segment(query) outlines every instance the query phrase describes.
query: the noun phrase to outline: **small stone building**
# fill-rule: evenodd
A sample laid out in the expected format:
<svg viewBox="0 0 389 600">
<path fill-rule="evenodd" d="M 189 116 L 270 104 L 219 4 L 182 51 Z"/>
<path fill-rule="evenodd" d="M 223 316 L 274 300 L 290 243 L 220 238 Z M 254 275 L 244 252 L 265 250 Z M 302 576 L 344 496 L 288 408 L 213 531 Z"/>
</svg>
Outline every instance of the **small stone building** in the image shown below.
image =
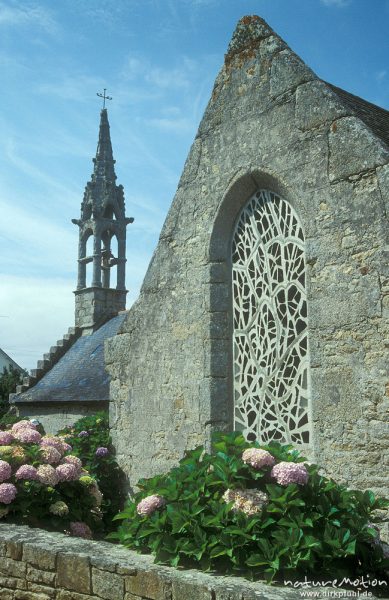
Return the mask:
<svg viewBox="0 0 389 600">
<path fill-rule="evenodd" d="M 75 326 L 39 361 L 37 366 L 18 388 L 16 394 L 11 395 L 10 401 L 19 415 L 39 418 L 47 432 L 53 433 L 81 417 L 109 407 L 109 376 L 105 369 L 104 354 L 104 342 L 117 333 L 125 317 L 126 290 L 125 285 L 126 241 L 126 226 L 134 220 L 126 217 L 123 187 L 116 184 L 116 178 L 107 111 L 105 107 L 101 112 L 98 144 L 91 181 L 87 183 L 81 208 L 81 218 L 72 220 L 79 228 L 78 279 L 75 294 Z M 116 269 L 116 282 L 113 281 L 112 272 Z M 113 255 L 114 245 L 118 256 Z M 88 274 L 88 266 L 93 267 Z"/>
<path fill-rule="evenodd" d="M 106 365 L 111 378 L 110 404 L 112 431 L 119 461 L 134 487 L 138 479 L 172 467 L 187 449 L 208 441 L 213 430 L 241 430 L 250 440 L 290 442 L 325 467 L 327 473 L 351 486 L 370 487 L 380 493 L 387 493 L 389 377 L 388 367 L 389 313 L 388 229 L 389 191 L 389 113 L 318 78 L 262 19 L 254 15 L 239 20 L 187 161 L 137 302 L 132 306 L 116 336 L 106 342 Z"/>
</svg>

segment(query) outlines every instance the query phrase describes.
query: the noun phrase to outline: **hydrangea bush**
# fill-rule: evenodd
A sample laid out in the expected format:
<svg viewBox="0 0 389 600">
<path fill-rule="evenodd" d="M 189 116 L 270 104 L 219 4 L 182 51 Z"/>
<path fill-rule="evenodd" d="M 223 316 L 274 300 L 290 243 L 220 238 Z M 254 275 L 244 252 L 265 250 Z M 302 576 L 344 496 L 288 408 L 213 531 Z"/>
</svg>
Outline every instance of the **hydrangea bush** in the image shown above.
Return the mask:
<svg viewBox="0 0 389 600">
<path fill-rule="evenodd" d="M 0 431 L 0 517 L 36 526 L 63 531 L 89 538 L 92 537 L 92 530 L 101 531 L 101 495 L 96 482 L 83 467 L 82 462 L 78 457 L 72 454 L 72 448 L 63 437 L 45 435 L 38 423 L 33 420 L 22 420 L 10 425 L 8 429 Z"/>
<path fill-rule="evenodd" d="M 112 531 L 115 526 L 112 522 L 113 517 L 123 508 L 125 500 L 125 476 L 116 462 L 109 432 L 108 412 L 100 411 L 94 415 L 81 418 L 74 425 L 66 427 L 58 432 L 72 447 L 72 454 L 76 456 L 98 483 L 99 490 L 102 494 L 101 503 L 102 521 L 105 531 Z"/>
<path fill-rule="evenodd" d="M 273 443 L 263 446 L 247 443 L 240 433 L 214 435 L 212 454 L 207 454 L 202 446 L 187 454 L 171 472 L 138 482 L 140 491 L 114 519 L 122 522 L 117 532 L 109 536 L 131 549 L 155 554 L 156 562 L 238 574 L 254 579 L 265 579 L 269 581 L 297 580 L 306 575 L 335 578 L 384 575 L 389 566 L 374 523 L 379 522 L 374 512 L 389 506 L 387 501 L 375 498 L 373 493 L 350 490 L 321 475 L 318 467 L 309 463 L 288 445 Z"/>
</svg>

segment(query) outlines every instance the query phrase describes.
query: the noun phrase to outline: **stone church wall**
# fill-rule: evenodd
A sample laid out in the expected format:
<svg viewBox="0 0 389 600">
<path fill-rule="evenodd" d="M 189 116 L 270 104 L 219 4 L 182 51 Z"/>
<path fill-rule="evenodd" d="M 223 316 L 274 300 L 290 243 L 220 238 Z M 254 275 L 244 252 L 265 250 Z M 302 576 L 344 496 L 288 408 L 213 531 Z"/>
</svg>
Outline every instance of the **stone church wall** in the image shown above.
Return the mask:
<svg viewBox="0 0 389 600">
<path fill-rule="evenodd" d="M 234 223 L 243 205 L 257 189 L 270 189 L 291 204 L 298 215 L 305 233 L 306 247 L 312 429 L 310 457 L 324 466 L 328 474 L 353 486 L 370 487 L 381 493 L 385 491 L 389 441 L 385 422 L 389 400 L 388 345 L 389 288 L 387 222 L 389 194 L 388 149 L 327 84 L 321 81 L 261 19 L 250 16 L 239 22 L 185 167 L 137 302 L 133 305 L 118 335 L 106 344 L 106 364 L 111 377 L 111 422 L 118 458 L 134 486 L 139 478 L 170 468 L 186 450 L 208 440 L 212 429 L 233 429 L 231 315 L 230 244 Z"/>
</svg>

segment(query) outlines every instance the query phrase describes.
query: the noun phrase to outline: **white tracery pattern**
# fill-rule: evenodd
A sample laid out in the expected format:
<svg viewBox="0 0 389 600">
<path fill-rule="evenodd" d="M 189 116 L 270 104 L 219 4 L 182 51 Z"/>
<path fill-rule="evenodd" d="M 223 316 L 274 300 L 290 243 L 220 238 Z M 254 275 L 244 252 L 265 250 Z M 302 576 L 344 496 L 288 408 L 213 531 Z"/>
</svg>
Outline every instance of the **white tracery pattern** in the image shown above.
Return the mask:
<svg viewBox="0 0 389 600">
<path fill-rule="evenodd" d="M 305 281 L 304 236 L 296 214 L 290 204 L 274 193 L 266 190 L 260 190 L 251 198 L 242 211 L 235 228 L 232 244 L 232 270 L 234 331 L 233 338 L 235 429 L 241 429 L 248 440 L 266 442 L 272 440 L 302 444 L 309 444 L 308 371 L 307 340 L 307 315 Z"/>
</svg>

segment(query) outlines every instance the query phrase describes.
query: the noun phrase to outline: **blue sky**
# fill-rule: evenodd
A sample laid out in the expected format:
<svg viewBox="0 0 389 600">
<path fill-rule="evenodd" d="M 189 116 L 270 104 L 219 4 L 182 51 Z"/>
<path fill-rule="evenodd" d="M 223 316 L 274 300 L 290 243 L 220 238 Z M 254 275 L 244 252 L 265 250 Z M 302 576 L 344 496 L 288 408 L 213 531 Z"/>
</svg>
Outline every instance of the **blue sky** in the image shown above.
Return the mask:
<svg viewBox="0 0 389 600">
<path fill-rule="evenodd" d="M 70 220 L 78 217 L 84 188 L 92 170 L 92 158 L 95 154 L 101 103 L 95 94 L 105 88 L 113 98 L 108 107 L 118 182 L 124 186 L 128 216 L 135 216 L 135 223 L 128 227 L 127 266 L 128 308 L 136 297 L 180 177 L 181 171 L 238 18 L 248 14 L 260 14 L 320 77 L 389 110 L 389 0 L 59 0 L 24 1 L 0 0 L 0 70 L 1 74 L 0 147 L 0 347 L 24 368 L 34 368 L 37 360 L 73 325 L 77 261 L 77 228 Z"/>
</svg>

